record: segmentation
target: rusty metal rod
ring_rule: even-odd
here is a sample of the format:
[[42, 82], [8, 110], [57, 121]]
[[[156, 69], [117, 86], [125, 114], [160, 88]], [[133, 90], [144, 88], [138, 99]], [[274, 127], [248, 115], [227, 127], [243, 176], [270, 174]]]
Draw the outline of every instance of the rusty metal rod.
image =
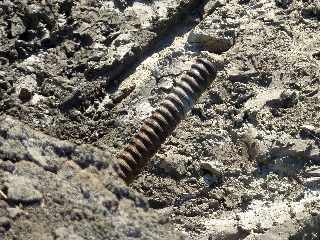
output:
[[207, 87], [211, 84], [217, 73], [216, 67], [209, 61], [201, 58], [196, 60], [196, 63], [192, 65], [190, 70], [177, 82], [173, 90], [161, 104], [159, 108], [153, 112], [151, 116], [146, 119], [138, 132], [131, 141], [117, 156], [113, 168], [122, 179], [128, 184], [132, 182], [149, 160], [157, 151], [161, 145], [173, 131], [181, 120], [185, 118], [186, 114], [192, 107], [197, 100]]

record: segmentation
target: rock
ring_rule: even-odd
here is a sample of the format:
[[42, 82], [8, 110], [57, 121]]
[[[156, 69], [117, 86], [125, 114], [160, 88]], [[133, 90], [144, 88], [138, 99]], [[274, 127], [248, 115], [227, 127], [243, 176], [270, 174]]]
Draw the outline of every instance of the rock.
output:
[[317, 168], [310, 168], [305, 171], [305, 174], [309, 177], [320, 177], [320, 168], [318, 167], [319, 168], [315, 167]]
[[9, 219], [6, 217], [0, 217], [0, 231], [2, 227], [5, 231], [8, 231], [9, 230], [11, 226], [10, 219]]
[[297, 226], [293, 223], [290, 221], [289, 221], [279, 226], [277, 226], [269, 230], [262, 234], [258, 233], [258, 234], [253, 233], [243, 239], [245, 240], [272, 240], [287, 239], [291, 239], [292, 235], [296, 233], [297, 231]]
[[234, 83], [238, 82], [243, 83], [249, 83], [251, 82], [256, 84], [260, 86], [267, 87], [272, 83], [272, 76], [269, 72], [252, 70], [242, 71], [238, 69], [233, 69], [227, 74], [229, 75], [228, 80]]
[[280, 98], [280, 106], [284, 108], [287, 108], [292, 107], [298, 103], [298, 95], [296, 91], [289, 90], [285, 90], [281, 93]]
[[249, 159], [256, 160], [259, 162], [260, 158], [264, 158], [262, 157], [257, 157], [265, 154], [262, 154], [266, 152], [267, 151], [263, 151], [263, 144], [259, 141], [257, 140], [257, 136], [258, 134], [257, 129], [250, 124], [244, 133], [240, 134], [239, 137], [246, 145], [247, 149], [247, 154], [248, 152]]
[[209, 90], [208, 95], [209, 93], [210, 103], [215, 104], [222, 104], [224, 101], [224, 99], [221, 93], [217, 91], [210, 91]]
[[320, 177], [309, 177], [303, 180], [303, 185], [308, 188], [310, 189], [314, 189], [318, 191], [319, 191]]
[[32, 75], [28, 75], [23, 78], [21, 78], [19, 79], [19, 83], [17, 87], [18, 96], [21, 101], [24, 102], [30, 101], [35, 92], [36, 86], [37, 88], [36, 76]]
[[209, 1], [204, 7], [204, 11], [205, 15], [209, 15], [219, 7], [226, 5], [226, 1], [224, 0], [212, 0], [214, 1]]
[[159, 168], [163, 170], [166, 173], [175, 178], [178, 177], [178, 178], [181, 177], [186, 174], [187, 170], [186, 169], [186, 164], [190, 158], [179, 154], [173, 154], [169, 153], [171, 154], [166, 154], [165, 158], [160, 161]]
[[246, 126], [245, 131], [243, 133], [239, 134], [239, 137], [247, 144], [252, 144], [256, 139], [258, 135], [258, 131], [257, 130], [252, 124], [248, 124], [248, 126]]
[[282, 136], [282, 137], [278, 139], [278, 141], [275, 146], [272, 147], [271, 152], [272, 155], [286, 155], [297, 159], [301, 159], [305, 161], [310, 161], [308, 160], [316, 161], [320, 160], [320, 152], [319, 147], [314, 144], [314, 141], [310, 140], [306, 140], [291, 138], [287, 136]]
[[77, 235], [71, 227], [68, 228], [64, 227], [60, 227], [54, 231], [54, 235], [56, 240], [83, 240], [83, 238], [78, 235]]
[[303, 17], [308, 18], [315, 18], [319, 20], [320, 20], [320, 3], [316, 1], [310, 3], [302, 9], [301, 13]]
[[300, 128], [300, 136], [304, 138], [315, 139], [319, 138], [320, 136], [320, 129], [319, 129], [312, 125], [302, 125]]
[[7, 208], [8, 213], [10, 218], [14, 219], [15, 218], [23, 214], [23, 210], [21, 210], [21, 209], [17, 207], [13, 208], [9, 207], [11, 208]]
[[208, 220], [204, 223], [208, 232], [211, 232], [208, 237], [203, 239], [204, 240], [212, 240], [216, 239], [227, 240], [231, 240], [242, 239], [244, 234], [239, 230], [237, 226], [237, 222], [233, 219], [212, 219]]
[[0, 80], [0, 89], [7, 90], [9, 89], [10, 85], [9, 83], [4, 80]]
[[22, 19], [19, 17], [16, 16], [12, 19], [11, 32], [12, 37], [16, 37], [21, 35], [21, 34], [25, 32], [26, 28], [23, 23]]
[[30, 104], [35, 105], [40, 102], [46, 99], [47, 98], [43, 96], [36, 93], [32, 96], [32, 99], [30, 100]]
[[15, 166], [12, 162], [8, 161], [3, 161], [3, 163], [0, 159], [0, 169], [1, 169], [8, 172], [13, 173], [15, 170]]
[[8, 190], [7, 199], [14, 202], [26, 204], [38, 203], [42, 200], [43, 196], [42, 195], [39, 191], [35, 189], [32, 183], [30, 180], [24, 177], [20, 176], [11, 176], [10, 179], [9, 183], [7, 185]]
[[256, 204], [252, 204], [249, 209], [245, 211], [238, 214], [239, 221], [238, 225], [241, 230], [245, 232], [249, 232], [253, 231], [257, 233], [263, 233], [268, 230], [274, 226], [279, 225], [287, 221], [291, 218], [290, 215], [290, 207], [285, 203], [281, 203], [277, 204], [275, 203], [271, 205], [265, 204], [261, 202], [257, 202]]
[[206, 162], [201, 162], [200, 165], [200, 169], [205, 172], [208, 172], [210, 175], [215, 176], [221, 177], [223, 174], [223, 164], [217, 161], [210, 161]]
[[318, 162], [320, 159], [320, 150], [313, 140], [305, 140], [297, 138], [293, 138], [289, 135], [285, 134], [279, 135], [275, 134], [270, 136], [266, 135], [265, 138], [267, 139], [262, 142], [266, 147], [266, 153], [264, 159], [261, 163], [268, 165], [269, 169], [281, 175], [288, 176], [294, 176], [300, 171], [304, 168], [305, 164], [312, 162]]
[[275, 0], [276, 5], [283, 8], [287, 8], [292, 4], [292, 0]]
[[138, 115], [140, 119], [143, 120], [149, 116], [150, 116], [152, 112], [154, 109], [151, 105], [149, 101], [146, 100], [144, 101], [139, 102], [136, 106], [136, 111], [137, 117]]
[[127, 236], [133, 238], [140, 238], [142, 237], [142, 233], [140, 228], [134, 227], [129, 227], [127, 231]]
[[22, 87], [21, 89], [20, 87], [19, 98], [22, 102], [26, 102], [30, 100], [32, 98], [33, 92], [29, 90], [31, 89], [24, 87]]
[[203, 174], [203, 179], [206, 184], [210, 186], [221, 182], [223, 174], [224, 171], [223, 166], [220, 162], [216, 161], [211, 161], [209, 162], [201, 162], [200, 165], [200, 169], [202, 176]]
[[262, 91], [254, 97], [247, 101], [244, 105], [245, 112], [246, 111], [250, 111], [250, 112], [254, 111], [258, 111], [268, 104], [268, 103], [276, 100], [280, 98], [281, 94], [281, 90], [279, 89], [267, 89], [269, 90]]
[[247, 4], [251, 1], [249, 0], [239, 0], [239, 2], [238, 0], [239, 4]]
[[[76, 145], [69, 142], [57, 139], [34, 130], [23, 124], [19, 121], [8, 116], [2, 116], [0, 119], [0, 131], [4, 133], [7, 137], [3, 140], [0, 136], [0, 158], [9, 159], [12, 161], [28, 160], [33, 162], [47, 170], [53, 172], [57, 172], [61, 166], [68, 158], [71, 159], [79, 165], [83, 167], [88, 167], [90, 164], [100, 168], [106, 168], [111, 158], [107, 152], [96, 149], [90, 145]], [[14, 165], [12, 164], [0, 162], [0, 169], [6, 169], [9, 171], [14, 171]]]
[[212, 14], [204, 19], [195, 29], [191, 31], [188, 37], [188, 43], [197, 46], [201, 49], [207, 50], [211, 52], [220, 54], [230, 49], [235, 43], [236, 38], [237, 34], [236, 28], [239, 23], [233, 19], [229, 18], [222, 18], [214, 14]]

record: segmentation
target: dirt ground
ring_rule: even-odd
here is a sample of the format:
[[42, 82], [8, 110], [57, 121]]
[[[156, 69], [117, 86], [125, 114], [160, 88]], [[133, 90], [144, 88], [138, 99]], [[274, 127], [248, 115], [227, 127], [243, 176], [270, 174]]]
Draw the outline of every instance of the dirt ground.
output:
[[[320, 239], [320, 4], [319, 0], [99, 0], [1, 0], [0, 5], [0, 240], [30, 240], [181, 239], [214, 240], [261, 239]], [[198, 57], [205, 57], [218, 67], [218, 76], [144, 170], [130, 186], [126, 186], [109, 167], [118, 152], [126, 145], [142, 123], [168, 94], [176, 82]]]

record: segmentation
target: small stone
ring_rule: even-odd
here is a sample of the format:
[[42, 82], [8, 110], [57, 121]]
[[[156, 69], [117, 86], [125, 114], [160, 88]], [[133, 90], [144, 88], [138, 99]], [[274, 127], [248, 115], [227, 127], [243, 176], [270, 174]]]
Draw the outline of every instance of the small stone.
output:
[[280, 7], [285, 8], [285, 9], [289, 7], [290, 4], [291, 6], [292, 0], [275, 0], [276, 5]]
[[33, 94], [30, 90], [31, 89], [25, 88], [27, 87], [22, 87], [20, 90], [19, 94], [19, 98], [22, 102], [26, 102], [30, 100], [32, 98]]
[[238, 0], [239, 4], [247, 4], [251, 1], [249, 0], [239, 0], [239, 2]]
[[235, 83], [241, 83], [246, 84], [251, 82], [256, 84], [260, 86], [267, 87], [272, 83], [272, 75], [270, 72], [262, 71], [251, 70], [243, 71], [239, 69], [231, 69], [230, 68], [228, 76], [229, 75], [228, 79], [232, 82]]
[[303, 17], [306, 18], [315, 18], [319, 20], [320, 20], [320, 3], [316, 1], [313, 2], [315, 3], [311, 3], [307, 5], [307, 6], [303, 8], [301, 12]]
[[[8, 205], [6, 201], [0, 200], [0, 216], [6, 216], [7, 214], [7, 210], [9, 206]], [[0, 224], [0, 229], [1, 229], [1, 225]], [[1, 196], [0, 198], [1, 200]], [[1, 240], [1, 236], [0, 238]], [[0, 231], [1, 233], [1, 230]]]
[[223, 173], [223, 168], [222, 170], [223, 165], [218, 162], [201, 162], [200, 165], [200, 170], [202, 173], [204, 182], [208, 185], [211, 186], [220, 183]]
[[207, 204], [209, 204], [209, 208], [212, 209], [218, 209], [220, 206], [220, 204], [218, 200], [214, 199], [213, 199]]
[[39, 202], [41, 201], [43, 197], [41, 193], [37, 190], [34, 187], [30, 181], [30, 180], [20, 176], [15, 176], [10, 178], [11, 181], [7, 184], [8, 189], [8, 193], [7, 196], [9, 201], [11, 201], [23, 203], [27, 204]]
[[320, 177], [309, 177], [303, 180], [303, 182], [304, 186], [310, 188], [318, 189], [319, 187], [320, 181]]
[[26, 27], [24, 25], [23, 20], [19, 17], [16, 16], [12, 18], [11, 29], [11, 33], [12, 37], [14, 37], [18, 36], [22, 34], [26, 31]]
[[224, 101], [223, 97], [220, 95], [222, 94], [217, 91], [209, 91], [208, 94], [209, 94], [210, 102], [213, 104], [222, 104]]
[[206, 238], [209, 240], [219, 239], [223, 240], [232, 239], [243, 239], [241, 232], [238, 228], [236, 224], [237, 223], [235, 220], [231, 219], [210, 219], [205, 222], [205, 226], [210, 226], [210, 230], [213, 232]]
[[0, 229], [1, 227], [3, 228], [7, 231], [10, 229], [11, 225], [9, 218], [5, 217], [0, 217]]
[[8, 172], [13, 173], [15, 170], [15, 164], [11, 163], [13, 162], [7, 161], [1, 162], [0, 160], [0, 169], [1, 169]]
[[188, 161], [188, 157], [178, 154], [169, 154], [161, 161], [160, 162], [159, 167], [163, 170], [168, 174], [173, 177], [180, 177], [186, 174], [187, 170], [185, 165]]
[[306, 175], [312, 177], [320, 177], [320, 168], [315, 168], [313, 169], [307, 169], [306, 171]]
[[8, 213], [10, 218], [14, 218], [13, 219], [21, 215], [22, 215], [23, 212], [24, 211], [19, 208], [7, 208]]
[[41, 101], [43, 101], [47, 98], [43, 96], [35, 93], [32, 97], [32, 99], [30, 101], [31, 104], [34, 105], [35, 105]]
[[131, 238], [141, 238], [142, 235], [141, 230], [140, 228], [134, 227], [129, 227], [128, 231], [127, 232], [127, 236]]
[[209, 15], [219, 7], [226, 5], [226, 1], [224, 0], [212, 0], [214, 1], [210, 1], [205, 5], [204, 10], [205, 15]]
[[0, 80], [0, 89], [7, 90], [9, 89], [10, 85], [9, 83], [3, 80]]
[[296, 91], [288, 90], [286, 90], [281, 93], [280, 98], [281, 107], [288, 108], [293, 106], [297, 104], [298, 102], [298, 95]]
[[0, 200], [0, 209], [3, 209], [8, 207], [9, 206], [7, 202], [2, 200]]
[[317, 137], [320, 135], [320, 130], [315, 127], [316, 126], [308, 125], [302, 125], [300, 129], [300, 133], [302, 137], [312, 138]]
[[222, 176], [223, 172], [223, 168], [222, 170], [223, 165], [219, 162], [215, 161], [211, 161], [209, 162], [202, 162], [200, 163], [200, 167], [202, 171], [209, 172], [210, 175], [215, 176]]
[[31, 74], [24, 77], [19, 78], [18, 80], [19, 84], [16, 87], [16, 91], [19, 98], [22, 102], [25, 102], [30, 101], [36, 90], [37, 86], [36, 76], [35, 74]]
[[68, 40], [64, 42], [63, 46], [68, 57], [72, 57], [76, 51], [76, 50], [78, 46], [76, 43], [70, 40]]
[[76, 234], [72, 228], [60, 227], [61, 228], [57, 228], [54, 232], [54, 235], [56, 240], [83, 240], [83, 238]]
[[262, 91], [254, 97], [247, 101], [244, 105], [245, 110], [249, 113], [247, 114], [254, 112], [259, 111], [265, 106], [276, 101], [280, 98], [281, 94], [281, 90], [277, 89], [271, 89], [273, 88], [267, 90], [263, 91]]
[[188, 43], [195, 46], [199, 47], [200, 49], [204, 49], [214, 53], [220, 54], [230, 49], [235, 43], [236, 38], [237, 34], [237, 27], [239, 23], [233, 19], [229, 18], [222, 18], [214, 14], [209, 16], [203, 21], [195, 29], [191, 31], [188, 37]]
[[316, 129], [314, 126], [310, 125], [303, 125], [302, 127], [301, 125], [301, 130], [310, 132], [314, 132]]

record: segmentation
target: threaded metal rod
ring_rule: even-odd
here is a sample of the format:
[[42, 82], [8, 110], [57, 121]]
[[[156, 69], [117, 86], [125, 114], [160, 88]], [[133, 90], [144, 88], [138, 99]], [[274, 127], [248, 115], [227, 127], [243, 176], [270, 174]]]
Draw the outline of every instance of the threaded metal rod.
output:
[[195, 64], [192, 65], [190, 70], [177, 83], [173, 90], [161, 104], [159, 108], [153, 112], [151, 116], [146, 119], [139, 131], [133, 138], [131, 142], [119, 153], [113, 166], [113, 168], [124, 181], [128, 184], [136, 177], [149, 160], [156, 152], [160, 146], [173, 131], [181, 120], [185, 117], [187, 112], [189, 111], [205, 89], [209, 86], [215, 77], [217, 72], [215, 66], [209, 61], [205, 59], [197, 59]]

